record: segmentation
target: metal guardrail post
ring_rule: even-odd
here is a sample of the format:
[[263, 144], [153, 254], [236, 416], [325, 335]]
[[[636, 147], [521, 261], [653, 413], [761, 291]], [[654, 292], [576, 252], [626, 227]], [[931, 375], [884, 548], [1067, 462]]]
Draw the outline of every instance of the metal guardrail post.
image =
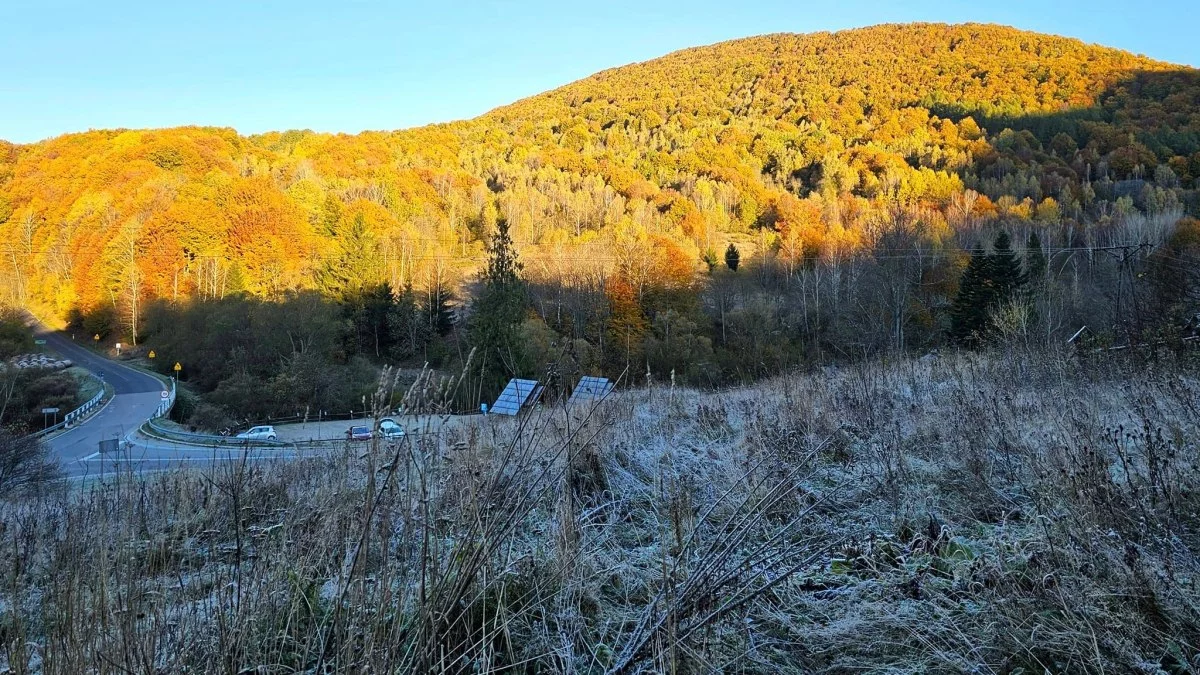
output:
[[168, 398], [162, 401], [156, 409], [152, 419], [163, 417], [167, 415], [173, 407], [176, 400], [177, 392], [175, 379], [171, 379], [171, 387], [168, 393]]

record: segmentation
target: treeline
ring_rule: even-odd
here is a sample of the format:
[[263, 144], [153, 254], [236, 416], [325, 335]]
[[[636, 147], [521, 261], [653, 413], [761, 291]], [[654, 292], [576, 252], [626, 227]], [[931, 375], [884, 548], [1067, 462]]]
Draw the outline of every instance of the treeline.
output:
[[[188, 389], [203, 394], [198, 402], [186, 397], [176, 412], [182, 420], [211, 429], [246, 420], [363, 411], [375, 386], [377, 369], [386, 363], [413, 377], [425, 365], [464, 378], [454, 403], [460, 411], [491, 402], [510, 377], [528, 377], [545, 382], [549, 401], [567, 394], [582, 375], [605, 375], [629, 385], [677, 384], [706, 387], [740, 384], [790, 369], [847, 362], [882, 353], [921, 353], [945, 347], [1021, 346], [1032, 349], [1059, 348], [1083, 326], [1090, 327], [1078, 347], [1151, 344], [1179, 345], [1200, 334], [1200, 221], [1186, 218], [1170, 224], [1130, 219], [1106, 232], [1107, 245], [1074, 246], [1067, 231], [1020, 228], [1021, 221], [993, 222], [945, 241], [934, 240], [917, 214], [899, 211], [873, 229], [868, 247], [843, 258], [810, 258], [795, 266], [774, 250], [743, 263], [739, 248], [731, 244], [703, 277], [680, 277], [671, 285], [652, 275], [639, 284], [635, 269], [588, 281], [587, 276], [541, 278], [523, 263], [502, 220], [488, 248], [488, 263], [469, 300], [382, 285], [336, 302], [313, 292], [294, 293], [270, 303], [246, 294], [176, 305], [162, 301], [147, 308], [144, 336], [164, 373], [178, 360]], [[1152, 231], [1163, 238], [1155, 246], [1143, 243]]]
[[386, 286], [380, 286], [338, 303], [312, 291], [292, 292], [271, 303], [242, 292], [217, 299], [174, 304], [161, 300], [146, 307], [143, 352], [156, 351], [153, 366], [166, 375], [174, 375], [174, 364], [179, 362], [184, 390], [174, 413], [179, 419], [212, 430], [244, 422], [281, 417], [362, 414], [376, 389], [379, 364], [391, 363], [440, 366], [446, 359], [447, 343], [441, 339], [452, 327], [448, 309], [408, 289], [396, 293]]

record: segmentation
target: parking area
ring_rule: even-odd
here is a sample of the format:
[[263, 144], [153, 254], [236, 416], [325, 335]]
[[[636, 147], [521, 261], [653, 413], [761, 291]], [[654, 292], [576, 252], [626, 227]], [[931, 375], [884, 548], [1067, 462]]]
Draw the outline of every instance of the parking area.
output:
[[[357, 420], [353, 421], [339, 420], [329, 421], [287, 424], [274, 426], [279, 440], [287, 442], [334, 440], [346, 438], [346, 432], [352, 426], [373, 426], [373, 420]], [[427, 433], [441, 429], [445, 425], [463, 424], [464, 418], [452, 417], [447, 420], [440, 416], [393, 416], [389, 417], [405, 429], [406, 433]]]

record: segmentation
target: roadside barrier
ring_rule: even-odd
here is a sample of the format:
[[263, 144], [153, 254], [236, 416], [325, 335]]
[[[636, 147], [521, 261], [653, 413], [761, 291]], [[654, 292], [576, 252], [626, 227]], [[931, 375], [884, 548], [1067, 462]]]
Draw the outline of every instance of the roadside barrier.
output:
[[33, 434], [29, 437], [39, 438], [47, 435], [55, 431], [68, 428], [85, 417], [98, 407], [104, 400], [105, 391], [104, 389], [103, 382], [93, 376], [101, 385], [101, 390], [87, 402], [67, 414], [63, 417], [63, 421]]

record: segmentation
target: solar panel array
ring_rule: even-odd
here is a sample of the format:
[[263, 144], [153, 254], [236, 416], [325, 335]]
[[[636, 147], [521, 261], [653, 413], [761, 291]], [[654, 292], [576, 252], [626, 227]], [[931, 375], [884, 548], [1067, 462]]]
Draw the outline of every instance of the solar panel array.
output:
[[594, 402], [603, 399], [613, 390], [615, 385], [608, 378], [587, 376], [582, 378], [576, 386], [569, 399], [569, 404]]
[[534, 404], [541, 396], [544, 387], [534, 380], [518, 379], [512, 379], [501, 393], [493, 406], [489, 411], [491, 413], [512, 416], [516, 416], [522, 407]]

